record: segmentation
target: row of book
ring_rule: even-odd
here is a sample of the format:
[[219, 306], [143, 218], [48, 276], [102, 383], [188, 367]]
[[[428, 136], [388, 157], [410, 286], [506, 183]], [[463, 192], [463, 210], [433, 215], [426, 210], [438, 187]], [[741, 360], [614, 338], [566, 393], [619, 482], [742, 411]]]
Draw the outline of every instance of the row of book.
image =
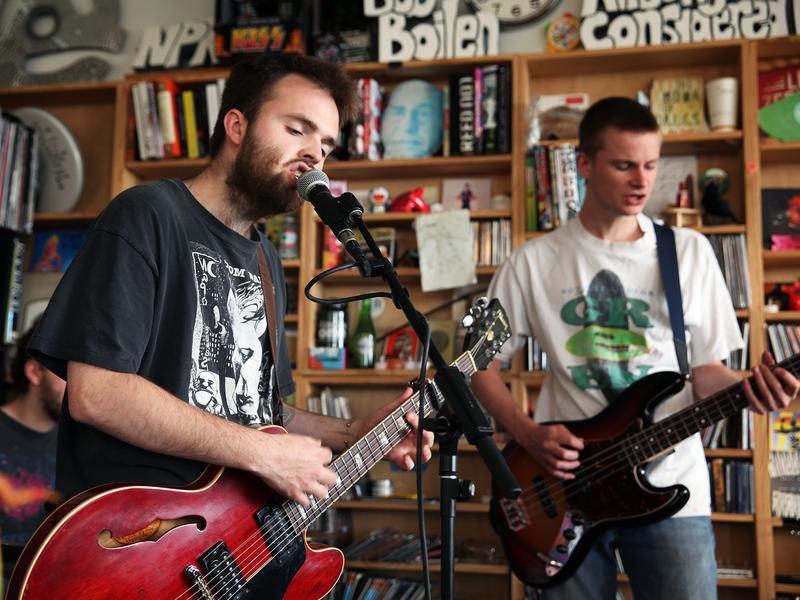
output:
[[467, 72], [451, 75], [449, 79], [449, 86], [444, 89], [443, 147], [442, 152], [443, 156], [459, 156], [509, 153], [511, 148], [511, 66], [503, 64], [481, 65]]
[[770, 350], [775, 358], [779, 361], [784, 360], [796, 354], [800, 353], [800, 324], [794, 323], [779, 322], [766, 325]]
[[707, 461], [712, 493], [711, 498], [713, 511], [718, 512], [753, 514], [755, 504], [753, 474], [754, 470], [753, 462], [732, 459], [712, 458]]
[[743, 233], [737, 234], [712, 234], [707, 236], [711, 244], [721, 269], [735, 309], [747, 308], [750, 304], [751, 293], [748, 266], [746, 239]]
[[544, 146], [536, 145], [529, 149], [526, 155], [524, 172], [525, 182], [526, 231], [548, 231], [566, 223], [567, 219], [576, 216], [582, 207], [585, 195], [585, 180], [577, 171], [577, 151], [575, 146], [570, 144]]
[[503, 263], [510, 254], [512, 244], [511, 221], [507, 219], [496, 219], [498, 220], [476, 221], [471, 222], [473, 234], [473, 255], [476, 266], [498, 266]]
[[21, 323], [22, 303], [22, 283], [25, 255], [25, 242], [8, 232], [2, 232], [0, 236], [0, 295], [0, 333], [1, 344], [10, 344], [14, 343], [19, 332]]
[[545, 371], [549, 369], [547, 354], [542, 349], [540, 344], [532, 336], [528, 336], [526, 340], [526, 370], [530, 372], [537, 371]]
[[[350, 560], [393, 562], [408, 562], [421, 561], [420, 554], [420, 537], [415, 533], [402, 533], [390, 528], [385, 528], [371, 532], [366, 538], [352, 543], [343, 549], [345, 557]], [[441, 544], [439, 538], [433, 538], [429, 537], [427, 541], [429, 556], [434, 555], [440, 548]]]
[[410, 580], [356, 571], [345, 571], [334, 590], [325, 600], [422, 600], [425, 596], [425, 588], [421, 581]]
[[307, 403], [307, 407], [310, 412], [343, 419], [350, 419], [352, 416], [349, 398], [339, 395], [335, 395], [329, 387], [325, 387], [321, 392], [319, 396], [309, 396]]
[[731, 352], [728, 358], [723, 360], [725, 365], [734, 370], [738, 370], [743, 371], [748, 369], [749, 359], [748, 355], [750, 327], [749, 321], [745, 319], [739, 319], [739, 325], [743, 341], [743, 346], [738, 350]]
[[218, 115], [225, 83], [224, 78], [184, 88], [179, 87], [175, 81], [165, 78], [156, 80], [147, 80], [134, 83], [131, 89], [138, 158], [142, 160], [170, 158], [197, 158], [208, 155], [208, 146]]
[[705, 429], [701, 435], [703, 446], [710, 449], [725, 448], [752, 449], [753, 445], [753, 416], [750, 410], [745, 409], [740, 411], [737, 416], [724, 419]]
[[32, 231], [33, 216], [38, 188], [39, 166], [39, 135], [37, 131], [23, 123], [13, 115], [0, 112], [0, 226], [15, 231], [28, 233]]
[[772, 486], [772, 511], [776, 516], [793, 519], [800, 519], [800, 413], [789, 410], [771, 412], [770, 427], [771, 432], [769, 446], [770, 458], [768, 467]]

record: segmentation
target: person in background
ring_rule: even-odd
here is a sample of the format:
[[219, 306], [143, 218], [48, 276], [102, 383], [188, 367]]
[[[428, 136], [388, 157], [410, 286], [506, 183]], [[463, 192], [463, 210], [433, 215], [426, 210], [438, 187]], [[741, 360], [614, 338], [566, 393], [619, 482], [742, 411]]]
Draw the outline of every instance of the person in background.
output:
[[0, 475], [8, 489], [9, 494], [0, 494], [0, 539], [2, 543], [3, 577], [7, 581], [21, 550], [45, 516], [45, 499], [53, 490], [55, 479], [57, 425], [66, 383], [24, 351], [33, 333], [33, 327], [17, 339], [15, 354], [11, 362], [12, 396], [8, 403], [0, 407]]
[[[580, 125], [578, 168], [587, 181], [584, 205], [578, 215], [553, 232], [530, 241], [517, 249], [495, 275], [488, 293], [506, 307], [513, 335], [488, 370], [474, 374], [471, 386], [482, 403], [534, 459], [557, 478], [574, 479], [585, 443], [563, 425], [549, 425], [545, 422], [583, 420], [598, 414], [636, 380], [659, 371], [679, 371], [659, 266], [653, 222], [643, 214], [656, 178], [662, 140], [656, 119], [648, 109], [629, 98], [613, 97], [600, 100], [588, 109]], [[618, 549], [636, 598], [682, 600], [715, 598], [717, 582], [708, 475], [700, 435], [695, 433], [649, 466], [649, 481], [660, 487], [681, 483], [690, 489], [689, 501], [674, 517], [647, 525], [609, 530], [601, 535], [573, 576], [543, 593], [545, 599], [614, 599], [617, 586], [615, 553]], [[741, 375], [723, 365], [722, 360], [743, 345], [732, 303], [710, 243], [701, 233], [678, 227], [674, 230], [692, 381], [682, 391], [658, 406], [656, 420], [741, 380]], [[533, 421], [513, 402], [499, 369], [524, 343], [527, 336], [534, 336], [547, 354], [550, 366], [536, 402]], [[755, 412], [763, 414], [786, 406], [800, 389], [800, 382], [784, 368], [775, 368], [772, 356], [766, 353], [753, 370], [755, 386], [744, 383], [745, 394]]]

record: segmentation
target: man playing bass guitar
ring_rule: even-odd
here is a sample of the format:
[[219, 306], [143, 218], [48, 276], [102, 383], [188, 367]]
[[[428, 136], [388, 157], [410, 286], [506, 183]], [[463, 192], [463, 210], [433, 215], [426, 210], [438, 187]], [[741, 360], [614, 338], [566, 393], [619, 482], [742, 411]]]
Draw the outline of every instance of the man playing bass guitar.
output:
[[[588, 440], [572, 432], [567, 425], [543, 423], [588, 420], [610, 407], [626, 388], [655, 372], [680, 371], [657, 256], [653, 222], [643, 214], [656, 178], [662, 140], [657, 121], [649, 110], [629, 98], [611, 97], [598, 101], [586, 112], [579, 129], [578, 170], [586, 179], [585, 201], [579, 214], [548, 235], [531, 240], [516, 250], [495, 275], [488, 294], [506, 307], [513, 335], [489, 369], [473, 376], [472, 387], [479, 399], [548, 475], [564, 490], [580, 471]], [[700, 436], [695, 433], [657, 457], [649, 466], [648, 480], [657, 487], [684, 484], [691, 494], [674, 517], [629, 527], [613, 527], [598, 535], [574, 574], [544, 590], [544, 599], [614, 599], [617, 567], [613, 550], [618, 549], [636, 598], [673, 600], [715, 599], [717, 578], [710, 510], [709, 479]], [[704, 236], [687, 228], [674, 230], [692, 384], [658, 407], [655, 420], [742, 380], [740, 375], [724, 366], [721, 360], [743, 345], [730, 297], [710, 244]], [[533, 336], [547, 354], [550, 367], [536, 401], [534, 421], [515, 404], [499, 374], [499, 365], [521, 348], [526, 336]], [[774, 367], [774, 359], [765, 352], [750, 381], [742, 383], [743, 395], [758, 414], [785, 407], [797, 394], [800, 383], [787, 369]], [[573, 527], [559, 548], [562, 553], [576, 534]], [[606, 494], [598, 493], [587, 504], [600, 504]], [[558, 498], [555, 486], [539, 496]], [[553, 560], [545, 569], [557, 569], [563, 563]], [[545, 552], [537, 554], [545, 564], [551, 558]], [[537, 521], [529, 514], [531, 529], [537, 529]], [[534, 562], [537, 552], [522, 553]]]

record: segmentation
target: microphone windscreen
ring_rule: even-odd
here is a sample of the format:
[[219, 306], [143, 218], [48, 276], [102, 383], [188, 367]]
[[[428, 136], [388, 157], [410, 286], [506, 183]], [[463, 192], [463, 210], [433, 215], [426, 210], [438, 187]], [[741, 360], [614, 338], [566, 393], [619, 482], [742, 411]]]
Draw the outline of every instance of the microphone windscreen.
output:
[[308, 193], [312, 187], [321, 183], [328, 189], [330, 186], [330, 182], [328, 176], [323, 171], [314, 169], [306, 172], [297, 179], [296, 188], [298, 195], [305, 200], [309, 200]]

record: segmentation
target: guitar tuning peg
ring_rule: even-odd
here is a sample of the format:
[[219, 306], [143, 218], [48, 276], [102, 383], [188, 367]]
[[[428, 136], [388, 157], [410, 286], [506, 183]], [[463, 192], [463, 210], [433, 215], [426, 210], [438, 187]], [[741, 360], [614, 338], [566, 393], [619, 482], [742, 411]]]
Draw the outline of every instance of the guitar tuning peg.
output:
[[464, 328], [469, 330], [474, 326], [476, 318], [471, 314], [467, 314], [462, 318], [461, 323]]

